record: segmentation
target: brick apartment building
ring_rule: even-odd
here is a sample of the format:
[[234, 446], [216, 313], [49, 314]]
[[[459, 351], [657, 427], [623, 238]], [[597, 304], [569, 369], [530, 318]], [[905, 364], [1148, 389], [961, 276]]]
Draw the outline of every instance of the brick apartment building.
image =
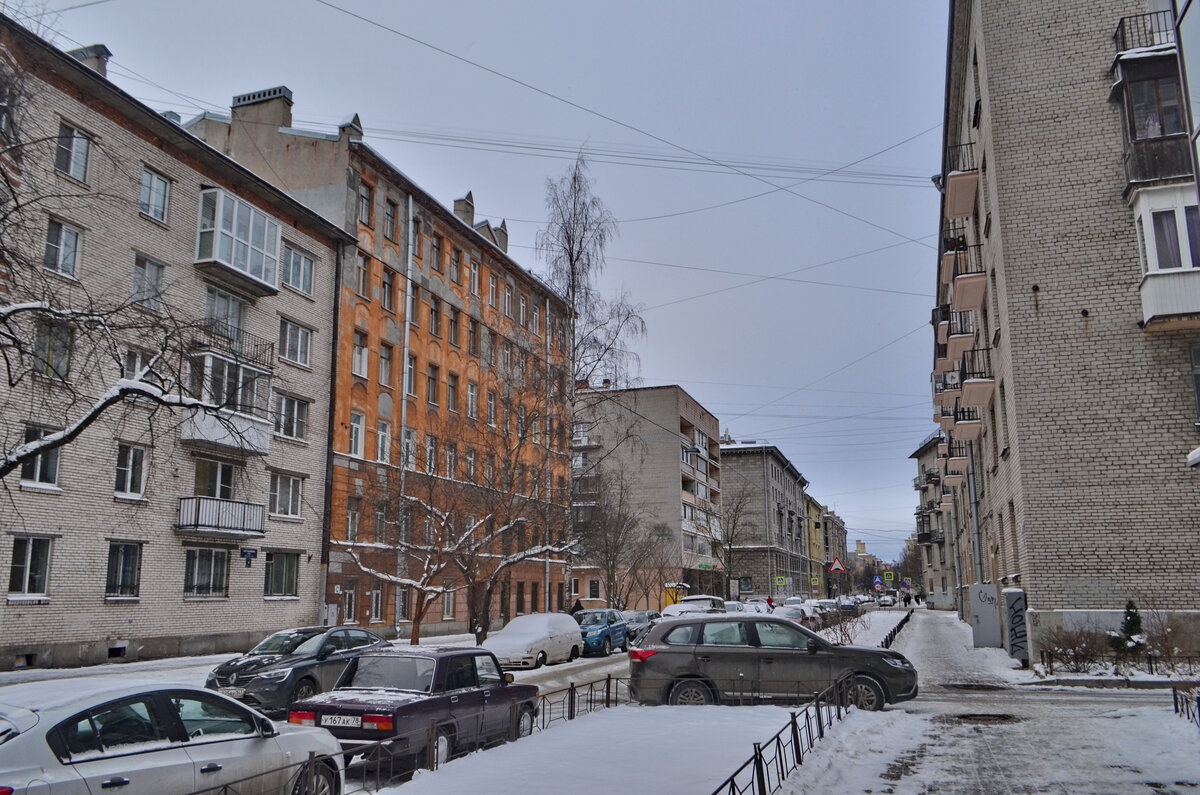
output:
[[919, 527], [931, 544], [942, 537], [960, 575], [958, 606], [968, 620], [982, 602], [967, 595], [1005, 589], [1025, 595], [1031, 660], [1055, 628], [1115, 627], [1128, 598], [1144, 610], [1170, 611], [1184, 640], [1200, 633], [1200, 555], [1195, 508], [1200, 475], [1188, 462], [1200, 441], [1200, 226], [1169, 3], [1111, 0], [1079, 5], [953, 0], [950, 11], [938, 266], [933, 379], [935, 418], [947, 428], [937, 450], [944, 490], [938, 499], [942, 536]]
[[924, 590], [927, 606], [932, 609], [955, 609], [958, 577], [954, 569], [954, 555], [948, 551], [947, 529], [952, 527], [953, 486], [963, 483], [966, 477], [959, 473], [944, 473], [937, 463], [938, 449], [943, 442], [940, 430], [930, 435], [910, 457], [917, 462], [918, 475], [914, 477], [913, 485], [918, 494], [919, 503], [915, 513], [917, 521], [917, 531], [914, 541], [917, 545], [922, 567], [922, 575], [919, 587]]
[[[104, 75], [109, 51], [99, 44], [70, 56], [0, 16], [0, 77], [4, 82], [3, 150], [5, 267], [0, 282], [8, 377], [0, 388], [0, 430], [6, 451], [62, 431], [68, 443], [27, 459], [2, 482], [0, 567], [9, 573], [0, 612], [0, 668], [72, 665], [244, 649], [272, 631], [319, 620], [334, 276], [349, 235], [109, 82]], [[103, 395], [133, 392], [113, 402], [88, 425], [82, 420]], [[207, 409], [178, 405], [199, 400]]]
[[[453, 212], [440, 204], [366, 143], [357, 115], [329, 134], [292, 127], [292, 92], [282, 87], [235, 96], [229, 116], [207, 113], [187, 123], [197, 135], [310, 206], [356, 237], [358, 249], [345, 259], [338, 282], [337, 343], [329, 521], [330, 552], [326, 589], [327, 619], [407, 632], [416, 617], [430, 633], [462, 632], [482, 617], [482, 601], [491, 596], [491, 618], [564, 607], [564, 558], [540, 554], [512, 564], [508, 559], [548, 539], [564, 539], [568, 465], [564, 305], [547, 286], [507, 255], [507, 227], [475, 219], [472, 194], [454, 202]], [[460, 567], [465, 550], [475, 573], [466, 577]], [[507, 560], [497, 576], [496, 560]]]

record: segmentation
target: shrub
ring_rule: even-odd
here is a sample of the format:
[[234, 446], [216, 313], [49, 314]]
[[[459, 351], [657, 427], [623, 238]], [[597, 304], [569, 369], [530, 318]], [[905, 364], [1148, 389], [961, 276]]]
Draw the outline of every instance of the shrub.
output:
[[1054, 665], [1059, 666], [1069, 672], [1080, 673], [1087, 672], [1102, 659], [1107, 652], [1109, 644], [1105, 634], [1093, 628], [1067, 629], [1059, 627], [1046, 633], [1042, 645]]

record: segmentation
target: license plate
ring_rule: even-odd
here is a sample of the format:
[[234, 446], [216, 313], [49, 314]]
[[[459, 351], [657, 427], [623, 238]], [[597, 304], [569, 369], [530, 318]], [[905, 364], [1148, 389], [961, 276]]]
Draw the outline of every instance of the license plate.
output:
[[333, 715], [322, 715], [320, 725], [325, 726], [332, 726], [361, 728], [361, 716]]
[[218, 692], [231, 698], [240, 699], [245, 695], [245, 688], [225, 687], [226, 688], [219, 688]]

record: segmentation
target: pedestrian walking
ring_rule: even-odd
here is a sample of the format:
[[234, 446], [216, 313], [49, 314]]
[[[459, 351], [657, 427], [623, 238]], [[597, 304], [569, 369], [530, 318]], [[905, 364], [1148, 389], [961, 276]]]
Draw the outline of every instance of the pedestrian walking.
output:
[[910, 606], [912, 600], [912, 596], [910, 594], [906, 593], [903, 598], [904, 602], [904, 605], [906, 608]]
[[569, 614], [573, 616], [584, 609], [578, 597], [570, 609]]

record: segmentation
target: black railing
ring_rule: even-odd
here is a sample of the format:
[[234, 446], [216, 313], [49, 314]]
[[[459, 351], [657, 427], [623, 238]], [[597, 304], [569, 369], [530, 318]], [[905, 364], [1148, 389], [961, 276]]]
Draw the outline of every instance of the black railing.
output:
[[967, 244], [966, 239], [966, 221], [963, 219], [948, 219], [945, 224], [942, 231], [942, 252], [948, 252], [966, 248]]
[[198, 323], [192, 335], [192, 343], [195, 348], [219, 351], [232, 355], [240, 362], [253, 365], [268, 370], [272, 368], [274, 356], [274, 343], [251, 334], [238, 327], [212, 319], [207, 319]]
[[916, 543], [920, 545], [930, 544], [931, 532], [918, 532], [916, 538]]
[[1167, 10], [1122, 18], [1119, 22], [1113, 37], [1116, 50], [1120, 52], [1139, 48], [1175, 44], [1175, 35], [1174, 22], [1171, 11]]
[[1183, 690], [1173, 687], [1172, 690], [1174, 713], [1200, 728], [1200, 688], [1192, 688]]
[[963, 407], [957, 407], [954, 411], [955, 422], [958, 423], [981, 421], [981, 416], [979, 410], [975, 408]]
[[954, 252], [954, 264], [951, 278], [957, 279], [961, 276], [976, 275], [985, 273], [981, 253], [981, 246], [976, 245]]
[[973, 144], [970, 143], [947, 147], [945, 155], [945, 174], [950, 174], [956, 172], [968, 172], [976, 170], [973, 155]]
[[949, 319], [949, 335], [953, 336], [964, 335], [973, 335], [975, 330], [973, 316], [971, 312], [965, 311], [951, 312]]
[[264, 504], [252, 503], [199, 496], [180, 498], [178, 528], [185, 530], [201, 530], [264, 534]]
[[898, 623], [889, 631], [880, 645], [883, 648], [890, 649], [896, 638], [900, 632], [906, 625], [912, 617], [914, 611], [911, 608]]
[[969, 454], [967, 442], [959, 441], [951, 443], [949, 451], [949, 458], [967, 458]]
[[944, 304], [936, 307], [931, 311], [931, 324], [936, 327], [941, 323], [949, 321], [950, 313], [950, 308], [948, 304]]
[[960, 369], [960, 381], [965, 382], [971, 379], [990, 379], [994, 378], [990, 360], [990, 350], [985, 348], [964, 351]]

